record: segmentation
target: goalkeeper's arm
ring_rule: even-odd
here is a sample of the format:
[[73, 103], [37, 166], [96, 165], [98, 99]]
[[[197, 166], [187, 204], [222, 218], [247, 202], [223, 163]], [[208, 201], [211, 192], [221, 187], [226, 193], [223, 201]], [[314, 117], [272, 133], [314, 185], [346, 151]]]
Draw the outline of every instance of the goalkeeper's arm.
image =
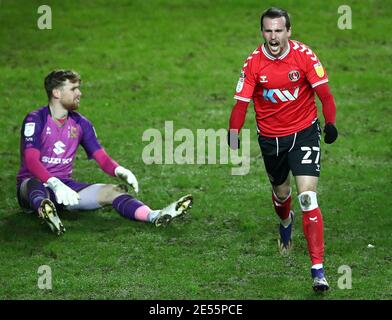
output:
[[111, 176], [115, 176], [115, 169], [120, 165], [110, 157], [103, 148], [101, 148], [93, 153], [92, 155], [95, 160], [101, 169], [106, 173]]
[[125, 181], [133, 187], [136, 193], [138, 193], [138, 183], [136, 178], [130, 170], [125, 168], [121, 166], [109, 156], [103, 148], [101, 148], [93, 153], [93, 157], [96, 161], [102, 170], [109, 175], [113, 176], [117, 176]]
[[52, 189], [56, 197], [57, 203], [65, 205], [76, 205], [79, 201], [79, 197], [78, 193], [73, 190], [66, 185], [60, 180], [52, 175], [43, 165], [40, 161], [40, 150], [33, 148], [28, 148], [23, 152], [24, 162], [28, 170], [46, 186]]

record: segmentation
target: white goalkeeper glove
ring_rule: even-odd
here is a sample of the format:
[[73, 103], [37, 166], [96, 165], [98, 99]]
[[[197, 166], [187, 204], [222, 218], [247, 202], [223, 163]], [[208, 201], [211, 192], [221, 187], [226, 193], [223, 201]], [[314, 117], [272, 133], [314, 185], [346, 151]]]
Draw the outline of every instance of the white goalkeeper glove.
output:
[[138, 182], [134, 174], [129, 170], [121, 166], [118, 166], [115, 170], [115, 172], [114, 172], [116, 176], [124, 180], [130, 185], [134, 188], [134, 189], [137, 194], [139, 190], [138, 186]]
[[79, 198], [80, 200], [79, 194], [70, 188], [62, 182], [57, 178], [56, 177], [52, 177], [47, 180], [46, 185], [51, 189], [52, 189], [55, 194], [57, 202], [66, 206], [71, 205], [77, 205], [79, 202]]

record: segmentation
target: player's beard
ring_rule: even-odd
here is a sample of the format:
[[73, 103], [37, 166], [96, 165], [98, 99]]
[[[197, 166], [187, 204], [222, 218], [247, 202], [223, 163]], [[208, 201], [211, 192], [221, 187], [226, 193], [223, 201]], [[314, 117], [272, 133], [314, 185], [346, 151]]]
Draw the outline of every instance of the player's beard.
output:
[[79, 97], [78, 99], [75, 99], [70, 102], [64, 103], [63, 102], [63, 106], [66, 110], [70, 111], [74, 111], [78, 109], [79, 107], [80, 101]]

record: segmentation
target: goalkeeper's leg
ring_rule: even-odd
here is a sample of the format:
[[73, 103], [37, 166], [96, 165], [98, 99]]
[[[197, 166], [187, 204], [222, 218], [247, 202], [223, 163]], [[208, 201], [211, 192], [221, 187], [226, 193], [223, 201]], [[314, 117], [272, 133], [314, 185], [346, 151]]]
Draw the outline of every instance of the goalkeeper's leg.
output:
[[189, 194], [182, 197], [177, 200], [161, 210], [155, 210], [149, 215], [156, 214], [152, 222], [157, 226], [165, 225], [169, 224], [172, 220], [184, 215], [188, 212], [188, 210], [192, 208], [193, 200], [193, 196]]
[[181, 198], [167, 207], [161, 210], [153, 210], [147, 205], [127, 193], [127, 187], [124, 185], [102, 184], [93, 184], [79, 191], [80, 200], [78, 205], [65, 207], [69, 210], [94, 210], [108, 205], [112, 205], [112, 207], [124, 217], [130, 220], [144, 221], [153, 223], [157, 226], [166, 225], [173, 219], [185, 214], [192, 204], [192, 197], [189, 195]]
[[18, 201], [22, 209], [26, 212], [34, 212], [42, 219], [47, 223], [51, 230], [59, 235], [65, 232], [65, 229], [62, 223], [57, 214], [57, 210], [62, 208], [60, 205], [56, 203], [55, 199], [55, 195], [48, 189], [38, 180], [33, 178], [30, 178], [25, 180], [18, 186], [17, 191], [17, 195]]
[[107, 206], [112, 205], [114, 209], [127, 219], [143, 221], [149, 221], [148, 215], [152, 210], [146, 205], [129, 194], [127, 192], [127, 188], [125, 185], [103, 184], [93, 184], [84, 188], [78, 192], [80, 199], [78, 205], [68, 206], [65, 208], [70, 211], [83, 210], [95, 210]]

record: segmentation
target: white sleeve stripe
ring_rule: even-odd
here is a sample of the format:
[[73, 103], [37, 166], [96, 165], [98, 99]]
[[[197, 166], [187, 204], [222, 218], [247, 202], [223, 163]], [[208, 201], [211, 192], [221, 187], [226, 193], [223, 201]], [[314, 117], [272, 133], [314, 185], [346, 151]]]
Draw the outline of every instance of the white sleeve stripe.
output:
[[249, 102], [252, 100], [248, 98], [244, 98], [236, 95], [235, 94], [234, 99], [240, 100], [245, 102]]
[[314, 88], [324, 83], [328, 82], [328, 79], [323, 79], [325, 80], [322, 80], [311, 85], [312, 87], [313, 88]]

